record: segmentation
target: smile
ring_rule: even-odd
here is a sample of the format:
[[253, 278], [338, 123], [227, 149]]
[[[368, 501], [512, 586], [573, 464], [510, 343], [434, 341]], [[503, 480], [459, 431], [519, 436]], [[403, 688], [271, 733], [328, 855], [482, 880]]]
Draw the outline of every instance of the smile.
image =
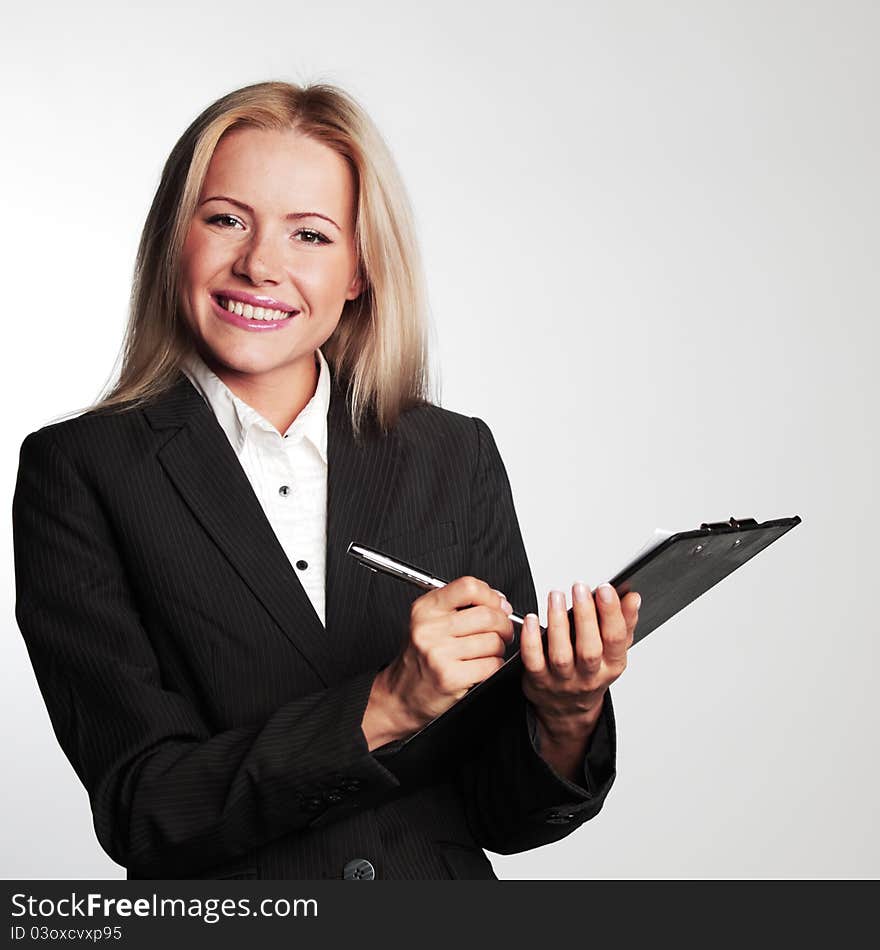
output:
[[248, 319], [271, 321], [276, 321], [286, 319], [296, 314], [298, 310], [287, 311], [256, 306], [218, 295], [215, 298], [220, 307], [243, 318]]
[[300, 312], [299, 310], [285, 311], [272, 308], [258, 307], [227, 298], [222, 295], [210, 295], [212, 310], [220, 320], [246, 331], [256, 332], [282, 329], [295, 323], [294, 319]]

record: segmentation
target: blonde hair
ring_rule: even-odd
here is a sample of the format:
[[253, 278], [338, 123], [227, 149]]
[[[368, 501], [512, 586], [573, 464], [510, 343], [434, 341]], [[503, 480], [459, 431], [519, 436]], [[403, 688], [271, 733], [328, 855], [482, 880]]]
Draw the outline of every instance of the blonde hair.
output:
[[340, 377], [349, 393], [352, 424], [357, 435], [367, 412], [384, 431], [393, 426], [404, 408], [429, 402], [428, 307], [420, 255], [409, 200], [393, 158], [372, 120], [350, 94], [329, 83], [302, 85], [283, 82], [263, 82], [236, 89], [207, 107], [184, 132], [167, 159], [138, 247], [119, 379], [111, 391], [88, 409], [121, 411], [140, 407], [169, 388], [195, 345], [177, 304], [181, 252], [215, 148], [225, 133], [240, 126], [273, 130], [294, 129], [326, 145], [346, 159], [354, 175], [356, 202], [356, 244], [364, 289], [356, 299], [345, 301], [338, 326], [321, 348], [334, 376]]

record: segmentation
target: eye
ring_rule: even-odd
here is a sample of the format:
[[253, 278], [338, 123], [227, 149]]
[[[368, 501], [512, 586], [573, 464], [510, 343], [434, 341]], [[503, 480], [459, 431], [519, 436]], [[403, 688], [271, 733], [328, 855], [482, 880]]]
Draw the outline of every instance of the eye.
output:
[[218, 223], [222, 221], [231, 221], [235, 223], [241, 224], [240, 220], [231, 215], [223, 213], [212, 216], [208, 219], [208, 223]]
[[319, 245], [332, 243], [327, 237], [320, 232], [312, 229], [301, 229], [294, 233], [304, 237], [303, 243]]

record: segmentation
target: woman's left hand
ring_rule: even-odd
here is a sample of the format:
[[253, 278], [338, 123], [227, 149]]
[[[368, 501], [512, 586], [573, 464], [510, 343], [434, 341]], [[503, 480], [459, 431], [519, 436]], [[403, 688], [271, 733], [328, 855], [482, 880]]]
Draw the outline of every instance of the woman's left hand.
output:
[[[524, 669], [522, 683], [524, 695], [534, 708], [538, 725], [540, 754], [563, 776], [580, 782], [586, 746], [601, 712], [606, 690], [626, 668], [628, 648], [632, 645], [641, 597], [635, 592], [628, 593], [621, 602], [612, 585], [602, 585], [597, 589], [595, 599], [586, 585], [578, 583], [572, 587], [575, 636], [573, 645], [564, 596], [561, 591], [551, 591], [548, 599], [547, 656], [543, 648], [537, 616], [528, 614], [521, 632], [520, 649]], [[611, 593], [607, 602], [601, 595]]]

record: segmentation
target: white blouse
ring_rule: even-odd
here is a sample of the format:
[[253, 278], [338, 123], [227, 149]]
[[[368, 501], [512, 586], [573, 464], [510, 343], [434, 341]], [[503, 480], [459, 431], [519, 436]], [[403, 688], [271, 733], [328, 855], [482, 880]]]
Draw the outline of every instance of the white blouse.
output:
[[316, 392], [283, 435], [258, 412], [233, 393], [206, 364], [198, 354], [194, 354], [181, 368], [210, 406], [233, 448], [276, 535], [322, 623], [326, 626], [325, 609], [326, 506], [327, 484], [327, 421], [331, 383], [329, 366], [319, 348], [315, 352], [319, 376]]

